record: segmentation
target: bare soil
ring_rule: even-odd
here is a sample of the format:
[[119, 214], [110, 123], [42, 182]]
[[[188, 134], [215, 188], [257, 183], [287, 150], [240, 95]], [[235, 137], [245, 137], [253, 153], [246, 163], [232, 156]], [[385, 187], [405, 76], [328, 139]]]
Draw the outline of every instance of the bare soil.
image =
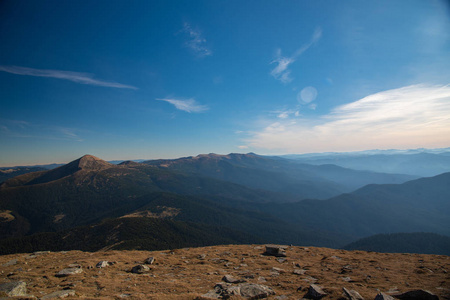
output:
[[[338, 299], [343, 297], [342, 287], [358, 291], [365, 299], [374, 299], [378, 292], [394, 293], [420, 289], [428, 290], [443, 299], [450, 299], [450, 257], [441, 255], [401, 254], [389, 254], [360, 251], [350, 251], [311, 247], [288, 247], [286, 260], [270, 256], [261, 255], [265, 249], [263, 245], [228, 245], [160, 251], [102, 251], [93, 253], [77, 251], [6, 255], [0, 257], [0, 283], [20, 280], [27, 283], [28, 293], [38, 298], [56, 291], [71, 289], [76, 290], [76, 296], [65, 299], [194, 299], [213, 289], [216, 283], [221, 282], [223, 275], [230, 275], [248, 282], [261, 284], [271, 287], [276, 293], [271, 299], [284, 295], [289, 299], [302, 299], [311, 283], [319, 284], [328, 294], [324, 299]], [[150, 266], [150, 272], [143, 274], [135, 274], [130, 272], [133, 266], [143, 263], [148, 257], [155, 257], [155, 262]], [[82, 273], [60, 278], [54, 276], [58, 271], [79, 264], [83, 269]], [[104, 268], [96, 268], [96, 263], [105, 260], [116, 263]], [[10, 264], [16, 258], [17, 264]]]

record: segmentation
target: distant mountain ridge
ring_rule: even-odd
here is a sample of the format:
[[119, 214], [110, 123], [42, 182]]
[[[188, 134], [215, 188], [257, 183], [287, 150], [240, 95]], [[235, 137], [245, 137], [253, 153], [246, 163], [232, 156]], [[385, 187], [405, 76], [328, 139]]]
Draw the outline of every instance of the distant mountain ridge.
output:
[[316, 153], [295, 155], [284, 155], [280, 157], [296, 160], [300, 162], [317, 165], [328, 164], [334, 164], [340, 166], [358, 170], [367, 170], [386, 173], [396, 173], [413, 175], [423, 177], [433, 176], [450, 171], [450, 148], [442, 148], [440, 149], [423, 149], [401, 150], [375, 150], [355, 152], [333, 153]]
[[[234, 242], [236, 234], [250, 237], [255, 240], [273, 243], [341, 247], [356, 239], [382, 233], [422, 231], [450, 234], [450, 172], [429, 178], [422, 178], [402, 183], [409, 176], [357, 171], [332, 165], [309, 165], [286, 159], [266, 157], [251, 153], [223, 155], [209, 154], [171, 160], [147, 161], [143, 163], [124, 161], [118, 165], [107, 162], [89, 154], [55, 169], [24, 174], [7, 180], [0, 185], [0, 238], [20, 238], [24, 236], [53, 232], [57, 236], [74, 232], [86, 232], [86, 226], [100, 226], [105, 219], [114, 220], [124, 217], [153, 218], [165, 218], [178, 222], [182, 228], [200, 228], [195, 226], [205, 224], [205, 229], [214, 227], [227, 234], [222, 237]], [[369, 184], [348, 193], [341, 193], [338, 189], [351, 190], [351, 185], [358, 186], [371, 181], [387, 181], [391, 184]], [[306, 200], [305, 195], [317, 195], [318, 191], [332, 195], [320, 200], [313, 196]], [[26, 237], [27, 243], [34, 239]], [[198, 224], [193, 227], [187, 223]]]
[[232, 153], [227, 155], [208, 154], [169, 160], [149, 160], [142, 163], [161, 168], [191, 174], [201, 175], [245, 185], [249, 187], [296, 195], [300, 198], [313, 198], [324, 199], [354, 190], [370, 183], [401, 183], [418, 177], [399, 174], [387, 174], [365, 171], [357, 171], [333, 165], [325, 165], [319, 166], [300, 163], [282, 158], [261, 156], [253, 153], [243, 154]]

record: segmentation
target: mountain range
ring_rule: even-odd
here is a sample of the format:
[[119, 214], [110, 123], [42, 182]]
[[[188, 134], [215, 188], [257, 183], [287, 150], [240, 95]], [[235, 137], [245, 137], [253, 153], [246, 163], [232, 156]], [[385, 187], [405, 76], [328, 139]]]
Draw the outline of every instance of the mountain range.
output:
[[[0, 186], [0, 248], [2, 253], [12, 253], [18, 249], [42, 250], [52, 246], [54, 250], [72, 249], [97, 250], [107, 247], [118, 249], [142, 247], [163, 249], [170, 242], [178, 246], [201, 246], [211, 244], [264, 242], [335, 247], [341, 247], [360, 238], [382, 233], [413, 232], [433, 232], [450, 236], [450, 172], [433, 177], [417, 179], [413, 176], [356, 170], [330, 165], [312, 165], [285, 158], [264, 157], [252, 153], [222, 155], [210, 154], [171, 160], [154, 160], [141, 162], [126, 161], [116, 165], [90, 155], [86, 155], [65, 165], [52, 169], [23, 174], [6, 180]], [[188, 242], [185, 238], [190, 233], [193, 238]], [[161, 229], [163, 234], [155, 235]]]

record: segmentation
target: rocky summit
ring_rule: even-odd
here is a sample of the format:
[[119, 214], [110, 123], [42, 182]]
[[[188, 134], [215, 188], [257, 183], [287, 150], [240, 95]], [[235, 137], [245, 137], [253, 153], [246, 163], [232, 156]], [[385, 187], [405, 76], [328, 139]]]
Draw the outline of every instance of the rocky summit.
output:
[[[450, 257], [442, 255], [404, 254], [393, 254], [359, 251], [336, 250], [325, 248], [266, 245], [228, 245], [158, 251], [109, 251], [87, 252], [78, 251], [44, 252], [0, 256], [1, 275], [0, 284], [0, 297], [18, 299], [207, 299], [360, 299], [450, 299]], [[283, 260], [275, 253], [271, 254], [274, 248], [283, 249]]]

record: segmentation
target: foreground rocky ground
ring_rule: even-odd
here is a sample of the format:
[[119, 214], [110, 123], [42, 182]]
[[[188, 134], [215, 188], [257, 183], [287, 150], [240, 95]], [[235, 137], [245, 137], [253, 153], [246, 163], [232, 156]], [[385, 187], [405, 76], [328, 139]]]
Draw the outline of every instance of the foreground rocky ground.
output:
[[429, 291], [441, 299], [450, 299], [450, 256], [410, 254], [387, 254], [359, 251], [349, 251], [310, 247], [286, 247], [285, 257], [264, 255], [265, 245], [230, 245], [160, 251], [106, 251], [91, 253], [78, 251], [23, 254], [0, 256], [0, 297], [26, 293], [28, 296], [15, 296], [22, 299], [32, 298], [49, 299], [61, 297], [83, 299], [202, 299], [232, 296], [231, 299], [241, 299], [241, 296], [232, 295], [234, 291], [243, 295], [264, 285], [268, 299], [299, 299], [312, 296], [308, 292], [311, 285], [321, 287], [326, 294], [322, 299], [351, 299], [343, 293], [344, 289], [357, 291], [363, 299], [374, 299], [381, 292], [392, 295], [398, 295], [404, 292], [421, 289]]

